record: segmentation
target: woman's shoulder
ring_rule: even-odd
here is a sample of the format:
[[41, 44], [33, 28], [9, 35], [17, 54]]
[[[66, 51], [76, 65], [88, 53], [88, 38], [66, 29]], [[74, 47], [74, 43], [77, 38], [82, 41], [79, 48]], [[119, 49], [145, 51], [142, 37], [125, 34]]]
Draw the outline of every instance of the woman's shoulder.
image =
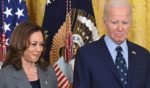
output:
[[46, 68], [43, 68], [38, 65], [37, 66], [39, 69], [45, 72], [49, 72], [47, 73], [54, 71], [53, 66], [49, 64]]
[[12, 74], [14, 70], [15, 72], [15, 69], [12, 65], [8, 65], [4, 67], [0, 70], [0, 74], [1, 76], [10, 77]]
[[49, 65], [47, 68], [46, 72], [47, 74], [52, 76], [55, 75], [55, 71], [52, 65]]
[[13, 70], [15, 70], [14, 66], [10, 65], [6, 65], [8, 66], [3, 67], [0, 71], [5, 72], [9, 72]]
[[48, 67], [48, 71], [51, 71], [49, 72], [54, 71], [54, 69], [52, 65], [49, 65]]

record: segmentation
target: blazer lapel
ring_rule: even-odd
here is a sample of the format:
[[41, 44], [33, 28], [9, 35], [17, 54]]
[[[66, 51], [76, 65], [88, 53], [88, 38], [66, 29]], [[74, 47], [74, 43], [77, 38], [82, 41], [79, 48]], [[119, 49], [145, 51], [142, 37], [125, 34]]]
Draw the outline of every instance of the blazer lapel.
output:
[[38, 67], [38, 74], [40, 82], [40, 84], [41, 88], [49, 88], [50, 85], [49, 84], [48, 78], [46, 77], [48, 77], [48, 73], [47, 72], [42, 70]]
[[26, 76], [24, 71], [22, 70], [18, 70], [20, 71], [15, 71], [12, 73], [14, 78], [14, 82], [16, 86], [16, 88], [32, 88], [27, 78], [27, 76]]
[[129, 41], [128, 43], [128, 64], [129, 62], [128, 71], [128, 87], [131, 86], [132, 82], [131, 78], [132, 80], [133, 78], [132, 79], [134, 71], [135, 66], [136, 54], [136, 52], [130, 43]]
[[99, 55], [103, 55], [99, 57], [103, 57], [102, 58], [108, 68], [109, 70], [110, 68], [110, 70], [114, 75], [114, 76], [117, 80], [120, 85], [121, 86], [122, 86], [120, 78], [114, 63], [110, 53], [104, 41], [104, 35], [99, 41], [99, 43], [97, 44], [100, 48], [99, 47], [100, 51], [98, 52], [102, 53]]

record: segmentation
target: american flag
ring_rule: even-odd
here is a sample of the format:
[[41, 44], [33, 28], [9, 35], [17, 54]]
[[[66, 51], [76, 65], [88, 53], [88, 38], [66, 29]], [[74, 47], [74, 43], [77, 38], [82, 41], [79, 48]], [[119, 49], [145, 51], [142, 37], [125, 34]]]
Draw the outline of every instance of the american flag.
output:
[[[43, 22], [43, 25], [42, 25], [45, 30], [45, 34], [46, 32], [48, 36], [47, 38], [46, 53], [45, 58], [48, 59], [49, 59], [50, 55], [51, 48], [53, 44], [53, 41], [52, 41], [56, 33], [58, 33], [58, 32], [60, 28], [66, 20], [66, 10], [67, 12], [70, 8], [74, 14], [71, 16], [75, 18], [70, 21], [72, 22], [71, 29], [72, 31], [78, 28], [79, 30], [79, 26], [81, 26], [82, 29], [84, 25], [85, 27], [85, 24], [82, 24], [82, 26], [78, 24], [76, 23], [78, 22], [77, 18], [84, 18], [84, 21], [81, 20], [81, 22], [86, 23], [85, 21], [92, 23], [93, 19], [91, 22], [90, 16], [93, 16], [94, 18], [94, 14], [92, 6], [92, 0], [52, 0], [47, 0], [47, 6], [46, 4], [45, 14]], [[64, 59], [67, 59], [62, 56], [63, 57], [58, 58], [58, 60], [54, 62], [54, 64], [53, 66], [56, 73], [58, 84], [58, 88], [69, 88], [73, 87], [71, 86], [73, 82], [73, 71], [74, 65], [74, 61], [71, 62], [71, 66], [70, 63], [68, 65], [68, 61], [67, 64]], [[68, 44], [73, 45], [70, 42], [71, 38], [70, 40], [68, 36], [68, 41], [70, 41], [65, 44], [67, 45]], [[53, 57], [49, 60], [53, 60], [54, 59]], [[52, 49], [57, 52], [57, 48], [56, 50]], [[68, 1], [68, 6], [66, 2], [67, 2]], [[68, 54], [68, 56], [72, 56], [70, 55]], [[58, 46], [57, 43], [56, 46]], [[69, 51], [69, 50], [70, 49], [66, 50]], [[92, 27], [91, 25], [90, 28]], [[83, 17], [82, 15], [83, 13]], [[88, 28], [87, 26], [86, 28]], [[66, 47], [68, 46], [64, 46]], [[55, 52], [54, 54], [56, 54]], [[74, 60], [73, 58], [72, 60]], [[73, 67], [71, 68], [69, 67]], [[88, 20], [90, 21], [87, 21]], [[93, 24], [94, 26], [94, 23]]]
[[0, 16], [2, 19], [0, 21], [1, 21], [0, 24], [1, 22], [0, 29], [0, 37], [1, 39], [0, 52], [2, 55], [0, 57], [0, 61], [4, 61], [5, 58], [4, 57], [6, 53], [6, 47], [9, 46], [9, 41], [11, 34], [16, 26], [21, 22], [23, 21], [27, 21], [29, 19], [27, 11], [26, 3], [25, 0], [1, 0], [0, 2], [1, 6], [0, 4], [1, 8], [0, 6], [1, 10], [0, 11], [1, 11]]

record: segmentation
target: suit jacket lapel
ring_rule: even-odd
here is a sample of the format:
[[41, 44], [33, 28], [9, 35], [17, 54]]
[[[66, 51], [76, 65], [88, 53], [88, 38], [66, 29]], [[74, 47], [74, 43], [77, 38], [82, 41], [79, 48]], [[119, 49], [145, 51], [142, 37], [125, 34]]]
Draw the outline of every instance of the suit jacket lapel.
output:
[[133, 75], [135, 66], [136, 54], [136, 52], [132, 46], [132, 44], [128, 41], [127, 40], [128, 46], [128, 64], [129, 62], [128, 71], [128, 87], [131, 86], [132, 82], [131, 78], [132, 79], [133, 79]]
[[[17, 88], [32, 88], [31, 84], [30, 84], [26, 75], [24, 71], [22, 70], [18, 70], [20, 71], [14, 71], [13, 74], [14, 80], [15, 82], [14, 83], [16, 84]], [[41, 88], [48, 88], [48, 86], [50, 86], [48, 82], [48, 78], [46, 77], [48, 77], [48, 73], [46, 73], [46, 71], [41, 70], [38, 66], [38, 74], [40, 82], [40, 84]]]
[[26, 76], [24, 71], [23, 70], [19, 70], [19, 71], [14, 70], [12, 74], [13, 74], [14, 80], [14, 82], [16, 86], [16, 88], [32, 88], [28, 80], [27, 76]]
[[46, 73], [48, 72], [41, 70], [38, 66], [38, 73], [40, 74], [38, 74], [40, 81], [41, 88], [49, 88], [50, 85], [49, 84], [48, 77], [47, 79], [48, 75], [49, 74], [51, 73]]
[[106, 68], [107, 66], [109, 70], [110, 68], [110, 70], [114, 75], [114, 76], [117, 80], [120, 85], [121, 86], [122, 86], [121, 83], [121, 81], [118, 73], [112, 58], [110, 53], [106, 45], [104, 39], [104, 35], [99, 41], [99, 43], [97, 45], [99, 46], [99, 50], [101, 50], [98, 52], [103, 53], [99, 55], [103, 55], [99, 57], [103, 57], [102, 58], [104, 61], [106, 65]]

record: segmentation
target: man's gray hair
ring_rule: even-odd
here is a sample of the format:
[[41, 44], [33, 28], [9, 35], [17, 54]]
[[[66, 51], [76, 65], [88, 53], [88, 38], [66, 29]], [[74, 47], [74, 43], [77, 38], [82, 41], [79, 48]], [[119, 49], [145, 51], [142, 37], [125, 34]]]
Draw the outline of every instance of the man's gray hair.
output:
[[110, 13], [108, 13], [110, 8], [117, 7], [128, 7], [129, 9], [129, 15], [132, 15], [132, 9], [131, 5], [128, 0], [107, 0], [104, 6], [104, 19], [106, 19], [109, 14]]

